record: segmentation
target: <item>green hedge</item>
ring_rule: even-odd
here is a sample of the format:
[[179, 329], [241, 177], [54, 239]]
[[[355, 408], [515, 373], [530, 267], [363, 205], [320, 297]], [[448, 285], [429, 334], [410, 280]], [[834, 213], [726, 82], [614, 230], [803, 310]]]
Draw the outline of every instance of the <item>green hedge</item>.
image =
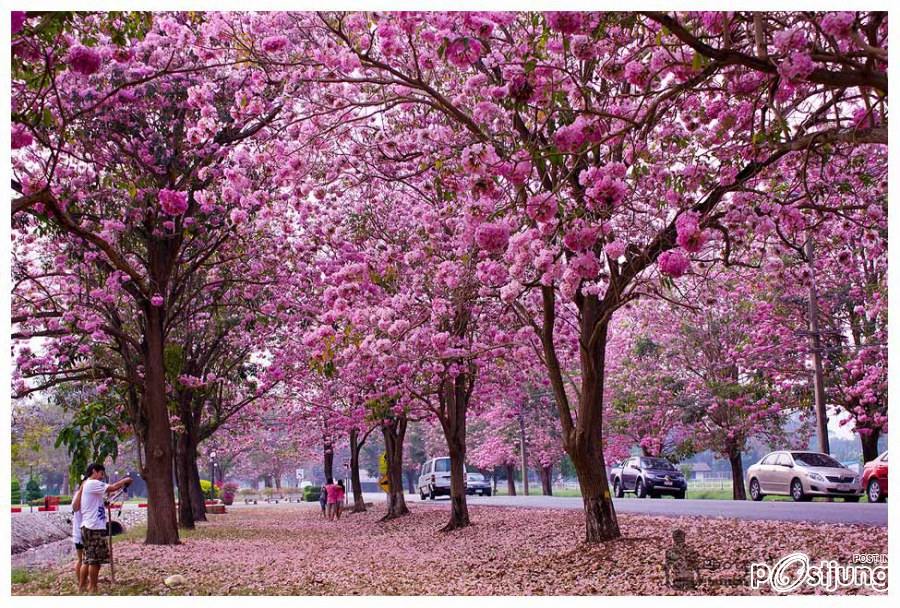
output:
[[319, 495], [322, 490], [320, 486], [308, 486], [303, 489], [303, 500], [309, 502], [315, 502], [319, 500]]
[[22, 497], [21, 498], [20, 483], [17, 478], [11, 478], [11, 504], [16, 505], [20, 504]]

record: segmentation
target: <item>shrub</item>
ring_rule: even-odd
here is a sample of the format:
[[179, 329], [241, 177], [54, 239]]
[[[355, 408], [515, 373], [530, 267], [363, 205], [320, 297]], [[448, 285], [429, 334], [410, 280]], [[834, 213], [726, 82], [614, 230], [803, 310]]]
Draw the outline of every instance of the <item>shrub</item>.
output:
[[303, 488], [303, 500], [307, 502], [315, 502], [319, 500], [319, 495], [322, 490], [320, 486], [311, 485]]
[[32, 476], [28, 481], [26, 485], [26, 498], [29, 502], [33, 500], [42, 498], [44, 494], [37, 480]]
[[20, 504], [22, 500], [20, 489], [20, 483], [18, 479], [14, 477], [11, 480], [11, 503], [14, 505]]
[[222, 500], [225, 505], [229, 505], [233, 504], [235, 494], [238, 489], [238, 484], [231, 482], [225, 482], [222, 487]]
[[238, 494], [242, 496], [249, 496], [256, 495], [258, 491], [252, 488], [243, 488], [239, 490], [238, 489]]
[[213, 499], [218, 498], [218, 488], [213, 487], [210, 481], [201, 479], [200, 484], [203, 495], [206, 499]]

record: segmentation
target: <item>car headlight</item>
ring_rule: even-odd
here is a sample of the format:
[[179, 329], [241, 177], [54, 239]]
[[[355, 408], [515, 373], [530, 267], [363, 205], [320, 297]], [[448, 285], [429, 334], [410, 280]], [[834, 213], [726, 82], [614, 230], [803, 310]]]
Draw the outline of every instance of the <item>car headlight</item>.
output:
[[817, 481], [824, 482], [825, 478], [821, 475], [815, 472], [808, 472], [807, 474], [810, 479]]

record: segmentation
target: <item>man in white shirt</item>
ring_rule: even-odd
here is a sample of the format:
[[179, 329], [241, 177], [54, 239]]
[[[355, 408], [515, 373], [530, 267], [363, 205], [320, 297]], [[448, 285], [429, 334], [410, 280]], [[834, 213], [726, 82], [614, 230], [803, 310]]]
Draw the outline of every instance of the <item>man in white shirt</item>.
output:
[[97, 593], [97, 582], [101, 565], [109, 562], [109, 547], [107, 541], [107, 522], [105, 506], [106, 496], [130, 484], [132, 478], [126, 477], [113, 484], [105, 484], [105, 466], [96, 463], [90, 465], [76, 497], [77, 502], [73, 501], [73, 508], [80, 510], [82, 521], [81, 533], [83, 549], [83, 564], [80, 575], [79, 590], [83, 591], [86, 586], [89, 593]]

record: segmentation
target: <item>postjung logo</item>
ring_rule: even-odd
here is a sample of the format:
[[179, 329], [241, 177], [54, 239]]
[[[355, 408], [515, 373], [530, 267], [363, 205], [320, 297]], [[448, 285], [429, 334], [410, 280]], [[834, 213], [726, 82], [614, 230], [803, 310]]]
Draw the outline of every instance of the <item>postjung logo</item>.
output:
[[802, 591], [806, 589], [817, 589], [831, 593], [843, 588], [852, 588], [857, 589], [868, 588], [880, 592], [886, 592], [888, 583], [887, 556], [855, 555], [852, 563], [841, 563], [835, 560], [823, 560], [813, 564], [808, 554], [800, 552], [794, 552], [783, 557], [773, 565], [756, 562], [749, 565], [750, 587], [755, 590], [767, 586], [777, 593], [789, 593]]
[[679, 591], [692, 591], [699, 588], [726, 587], [739, 588], [748, 586], [753, 589], [769, 588], [776, 593], [798, 593], [817, 589], [829, 594], [844, 588], [863, 589], [867, 588], [877, 592], [886, 592], [888, 583], [887, 556], [882, 554], [856, 554], [849, 564], [826, 559], [814, 564], [806, 553], [795, 552], [781, 558], [774, 564], [755, 562], [729, 562], [723, 565], [718, 559], [701, 557], [695, 549], [686, 544], [686, 533], [679, 528], [672, 532], [673, 541], [671, 547], [666, 551], [664, 568], [666, 586]]

